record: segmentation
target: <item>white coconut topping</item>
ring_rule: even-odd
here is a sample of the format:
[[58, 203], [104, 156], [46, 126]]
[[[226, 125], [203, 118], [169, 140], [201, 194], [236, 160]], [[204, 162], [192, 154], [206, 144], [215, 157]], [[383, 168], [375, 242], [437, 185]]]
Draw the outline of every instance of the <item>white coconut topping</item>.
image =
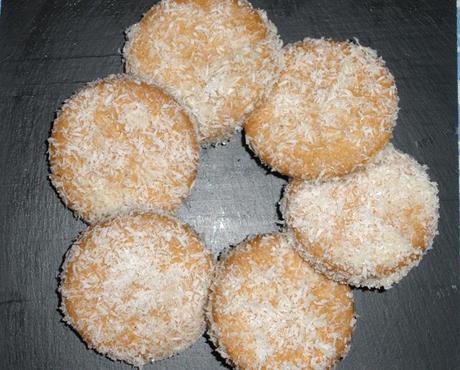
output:
[[49, 151], [52, 182], [66, 205], [87, 221], [93, 222], [105, 217], [135, 209], [161, 209], [173, 212], [189, 192], [195, 178], [198, 164], [199, 148], [192, 122], [176, 102], [158, 88], [127, 76], [110, 76], [106, 79], [91, 83], [66, 102], [56, 118], [49, 144]]
[[61, 309], [64, 315], [64, 320], [75, 329], [90, 348], [115, 360], [121, 360], [140, 367], [147, 362], [168, 357], [191, 345], [205, 330], [204, 307], [212, 274], [212, 258], [197, 236], [189, 227], [170, 217], [144, 213], [127, 215], [91, 226], [75, 243], [67, 254], [62, 270], [59, 292], [62, 297]]
[[246, 140], [255, 153], [266, 163], [276, 171], [292, 177], [307, 179], [326, 178], [343, 175], [366, 163], [380, 151], [388, 141], [397, 117], [398, 98], [394, 78], [374, 50], [351, 42], [336, 42], [331, 40], [307, 38], [301, 42], [289, 45], [284, 48], [285, 66], [270, 94], [250, 116], [245, 126]]
[[412, 267], [418, 264], [423, 255], [431, 246], [434, 237], [437, 233], [438, 211], [439, 205], [437, 185], [430, 181], [426, 172], [427, 168], [420, 165], [412, 158], [398, 151], [390, 144], [366, 169], [332, 181], [321, 183], [315, 183], [297, 180], [291, 181], [286, 190], [282, 205], [283, 212], [288, 226], [293, 229], [299, 241], [298, 250], [315, 268], [335, 280], [356, 286], [379, 287], [389, 288], [407, 274]]
[[267, 18], [265, 12], [255, 9], [246, 1], [224, 0], [189, 0], [183, 1], [163, 0], [150, 9], [139, 23], [130, 27], [127, 32], [127, 42], [123, 51], [126, 62], [126, 70], [143, 77], [165, 88], [187, 107], [197, 120], [199, 128], [199, 139], [202, 144], [215, 143], [226, 139], [240, 128], [246, 115], [254, 109], [255, 105], [272, 84], [281, 63], [281, 43], [276, 28]]
[[207, 316], [210, 323], [210, 335], [219, 352], [239, 369], [324, 369], [329, 368], [346, 353], [354, 324], [352, 294], [348, 287], [335, 283], [316, 273], [294, 251], [295, 238], [288, 234], [276, 234], [255, 237], [244, 242], [226, 254], [218, 265], [217, 272], [211, 287]]

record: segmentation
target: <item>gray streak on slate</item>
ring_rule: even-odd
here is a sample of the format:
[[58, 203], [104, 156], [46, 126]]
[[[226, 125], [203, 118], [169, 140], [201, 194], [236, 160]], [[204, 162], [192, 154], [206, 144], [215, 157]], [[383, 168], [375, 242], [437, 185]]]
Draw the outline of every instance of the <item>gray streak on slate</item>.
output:
[[[77, 220], [65, 209], [48, 183], [45, 144], [55, 112], [62, 102], [87, 81], [123, 71], [119, 51], [123, 43], [123, 30], [138, 19], [151, 5], [151, 1], [83, 0], [12, 0], [3, 2], [0, 23], [0, 204], [0, 369], [130, 369], [127, 365], [112, 362], [86, 349], [75, 333], [61, 323], [57, 310], [56, 277], [64, 253], [85, 225]], [[377, 49], [395, 75], [401, 99], [401, 110], [393, 143], [430, 167], [430, 176], [439, 183], [441, 203], [440, 235], [436, 239], [434, 247], [418, 267], [396, 287], [384, 293], [360, 290], [355, 291], [358, 321], [350, 353], [337, 369], [437, 369], [460, 369], [458, 221], [458, 185], [457, 178], [455, 1], [394, 0], [332, 1], [268, 0], [254, 3], [264, 8], [286, 42], [299, 40], [306, 36], [345, 39], [357, 37], [361, 43]], [[242, 145], [241, 135], [236, 135], [228, 145], [202, 150], [202, 160], [196, 185], [191, 195], [179, 212], [179, 216], [197, 230], [215, 254], [230, 244], [235, 244], [250, 234], [277, 230], [278, 215], [275, 207], [286, 179], [274, 175], [258, 165]], [[205, 339], [201, 339], [188, 350], [174, 358], [151, 365], [146, 369], [223, 369]]]

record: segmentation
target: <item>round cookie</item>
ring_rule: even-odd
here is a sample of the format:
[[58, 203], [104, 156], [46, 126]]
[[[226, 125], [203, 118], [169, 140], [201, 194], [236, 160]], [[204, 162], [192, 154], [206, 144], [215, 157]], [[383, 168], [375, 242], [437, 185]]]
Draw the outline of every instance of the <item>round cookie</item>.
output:
[[149, 362], [169, 357], [191, 345], [205, 330], [204, 308], [213, 271], [211, 256], [195, 233], [186, 225], [171, 217], [156, 214], [138, 213], [123, 216], [92, 225], [75, 243], [67, 254], [62, 269], [59, 291], [62, 297], [61, 310], [64, 315], [64, 320], [76, 330], [88, 347], [114, 360], [121, 360], [139, 367]]
[[123, 51], [127, 71], [139, 75], [148, 80], [153, 81], [168, 91], [189, 109], [198, 122], [199, 140], [203, 145], [220, 142], [227, 139], [241, 127], [246, 115], [251, 111], [273, 82], [281, 61], [281, 44], [276, 28], [267, 18], [265, 12], [253, 8], [249, 2], [241, 0], [163, 0], [151, 8], [138, 23], [130, 27], [127, 33], [127, 42]]
[[409, 156], [398, 151], [390, 144], [378, 157], [363, 170], [329, 182], [315, 183], [299, 180], [291, 180], [285, 192], [285, 196], [281, 203], [286, 223], [294, 232], [299, 242], [297, 248], [301, 255], [317, 270], [325, 274], [333, 280], [357, 286], [389, 288], [404, 277], [412, 267], [417, 265], [426, 251], [431, 247], [433, 239], [437, 232], [438, 211], [439, 205], [437, 185], [429, 180], [426, 169]]
[[270, 94], [249, 117], [245, 125], [246, 141], [257, 156], [274, 170], [291, 177], [305, 179], [327, 179], [344, 175], [365, 164], [379, 152], [389, 140], [396, 121], [398, 109], [398, 98], [394, 78], [374, 50], [351, 42], [339, 42], [322, 39], [308, 39], [284, 47], [285, 67]]
[[174, 211], [188, 194], [195, 180], [200, 150], [193, 125], [187, 114], [172, 98], [156, 87], [127, 76], [110, 76], [106, 79], [91, 83], [65, 102], [54, 123], [49, 143], [50, 179], [65, 204], [79, 216], [89, 223], [134, 209]]
[[274, 234], [254, 237], [242, 243], [229, 252], [219, 264], [210, 292], [207, 312], [211, 340], [217, 345], [219, 352], [239, 369], [329, 369], [342, 357], [347, 353], [355, 319], [351, 290], [347, 286], [338, 284], [315, 272], [294, 250], [295, 241], [293, 236], [288, 234]]

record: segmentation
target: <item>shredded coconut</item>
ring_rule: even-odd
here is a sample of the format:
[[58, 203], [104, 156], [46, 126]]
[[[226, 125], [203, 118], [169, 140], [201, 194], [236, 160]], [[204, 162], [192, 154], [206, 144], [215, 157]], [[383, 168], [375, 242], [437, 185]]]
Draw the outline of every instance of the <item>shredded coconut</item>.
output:
[[306, 179], [329, 178], [346, 174], [365, 164], [380, 151], [389, 140], [396, 121], [398, 109], [398, 98], [394, 79], [382, 59], [378, 58], [374, 50], [357, 44], [320, 39], [307, 39], [300, 42], [288, 45], [284, 49], [284, 68], [281, 72], [280, 77], [269, 95], [251, 115], [245, 125], [246, 141], [256, 154], [266, 163], [275, 170], [291, 177]]
[[126, 62], [126, 70], [153, 82], [166, 89], [191, 112], [198, 122], [200, 142], [205, 145], [225, 140], [240, 128], [246, 115], [253, 110], [258, 101], [272, 85], [281, 62], [281, 43], [276, 28], [267, 18], [265, 12], [251, 8], [251, 4], [245, 1], [225, 0], [192, 0], [182, 1], [164, 0], [150, 8], [140, 22], [130, 27], [127, 32], [127, 42], [123, 51]]
[[197, 236], [190, 228], [171, 217], [145, 213], [127, 215], [93, 225], [79, 238], [68, 252], [63, 266], [59, 291], [62, 297], [61, 309], [64, 315], [64, 320], [76, 330], [89, 347], [115, 360], [121, 360], [140, 367], [147, 362], [168, 357], [191, 345], [205, 330], [204, 307], [212, 274], [212, 258]]
[[347, 287], [333, 282], [314, 272], [294, 251], [295, 238], [288, 234], [276, 234], [255, 237], [244, 242], [227, 253], [219, 264], [212, 284], [207, 313], [210, 324], [210, 336], [221, 354], [241, 369], [324, 369], [329, 368], [346, 353], [354, 322], [354, 311], [351, 290]]
[[335, 280], [358, 286], [389, 288], [407, 274], [412, 267], [418, 264], [423, 255], [431, 246], [434, 237], [437, 233], [438, 211], [439, 205], [437, 185], [429, 180], [426, 169], [409, 156], [398, 151], [390, 144], [378, 157], [363, 170], [328, 182], [311, 182], [294, 180], [289, 183], [282, 204], [283, 213], [288, 226], [293, 229], [299, 241], [298, 250], [315, 268]]
[[189, 192], [195, 178], [199, 159], [199, 147], [193, 126], [189, 118], [174, 100], [157, 88], [126, 76], [110, 76], [106, 79], [90, 84], [66, 102], [55, 120], [49, 143], [49, 153], [52, 182], [65, 204], [88, 222], [93, 222], [105, 217], [135, 209], [162, 209], [168, 211], [174, 211]]

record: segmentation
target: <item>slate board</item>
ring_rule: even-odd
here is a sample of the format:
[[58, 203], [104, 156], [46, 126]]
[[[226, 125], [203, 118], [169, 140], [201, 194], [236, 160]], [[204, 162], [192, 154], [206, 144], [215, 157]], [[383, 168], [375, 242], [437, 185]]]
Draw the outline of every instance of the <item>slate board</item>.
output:
[[[14, 1], [4, 1], [0, 22], [0, 331], [0, 369], [129, 369], [127, 365], [110, 361], [86, 349], [75, 333], [61, 323], [57, 309], [56, 276], [64, 253], [85, 225], [74, 218], [58, 199], [47, 179], [46, 143], [54, 113], [61, 103], [85, 82], [123, 70], [119, 50], [124, 41], [123, 30], [136, 21], [152, 5], [151, 1], [84, 0]], [[378, 50], [395, 76], [399, 90], [401, 111], [393, 142], [398, 147], [429, 166], [431, 178], [439, 183], [441, 204], [440, 235], [436, 238], [434, 248], [416, 269], [396, 287], [384, 293], [354, 290], [358, 319], [349, 356], [339, 364], [338, 369], [460, 369], [458, 221], [457, 111], [455, 35], [455, 1], [393, 1], [333, 1], [267, 0], [254, 3], [266, 10], [286, 43], [308, 37], [326, 36], [342, 40], [357, 36], [361, 42]], [[252, 159], [238, 134], [228, 145], [203, 150], [198, 180], [192, 194], [178, 215], [203, 235], [207, 244], [215, 252], [242, 239], [248, 234], [276, 231], [278, 218], [276, 206], [285, 179], [269, 173]], [[176, 357], [150, 365], [147, 369], [213, 369], [224, 368], [202, 337], [194, 346]]]

